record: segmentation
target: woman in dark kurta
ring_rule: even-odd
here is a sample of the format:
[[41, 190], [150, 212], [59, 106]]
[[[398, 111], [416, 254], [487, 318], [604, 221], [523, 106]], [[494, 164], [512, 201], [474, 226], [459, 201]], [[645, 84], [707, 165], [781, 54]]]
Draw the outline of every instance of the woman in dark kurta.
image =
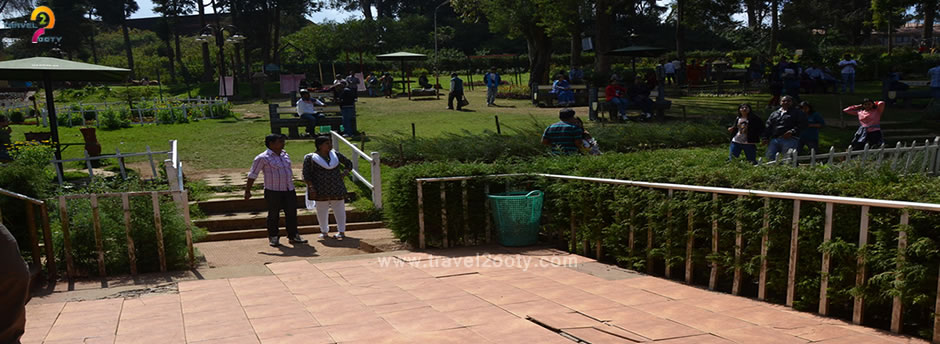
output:
[[320, 136], [315, 139], [316, 151], [308, 154], [304, 157], [302, 175], [308, 189], [308, 199], [316, 201], [316, 211], [321, 230], [320, 238], [326, 238], [329, 231], [329, 210], [332, 210], [337, 223], [338, 233], [335, 238], [341, 241], [345, 236], [346, 219], [344, 203], [347, 193], [343, 178], [348, 175], [352, 167], [352, 162], [342, 154], [333, 150], [332, 143], [329, 136]]

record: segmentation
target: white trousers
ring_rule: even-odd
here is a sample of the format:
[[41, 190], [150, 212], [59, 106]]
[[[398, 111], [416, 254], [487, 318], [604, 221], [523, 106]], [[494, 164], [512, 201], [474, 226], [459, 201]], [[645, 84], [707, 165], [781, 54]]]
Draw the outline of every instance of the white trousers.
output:
[[332, 208], [334, 216], [336, 220], [339, 233], [344, 233], [346, 229], [346, 217], [344, 200], [330, 200], [328, 201], [316, 201], [316, 209], [318, 221], [321, 229], [321, 233], [325, 234], [329, 232], [329, 209]]

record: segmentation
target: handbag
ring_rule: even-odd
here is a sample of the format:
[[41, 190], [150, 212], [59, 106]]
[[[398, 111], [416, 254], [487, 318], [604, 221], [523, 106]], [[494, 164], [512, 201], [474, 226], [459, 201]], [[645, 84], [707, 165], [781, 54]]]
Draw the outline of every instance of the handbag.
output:
[[469, 102], [465, 96], [462, 96], [460, 100], [459, 101], [459, 105], [462, 107], [468, 106], [469, 104]]

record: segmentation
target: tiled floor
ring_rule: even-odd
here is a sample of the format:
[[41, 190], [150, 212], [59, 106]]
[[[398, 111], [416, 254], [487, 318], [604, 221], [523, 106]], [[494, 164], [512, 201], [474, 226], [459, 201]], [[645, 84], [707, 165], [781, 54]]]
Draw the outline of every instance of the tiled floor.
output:
[[590, 263], [590, 259], [574, 256], [502, 255], [461, 257], [457, 250], [434, 253], [405, 253], [393, 256], [314, 264], [304, 260], [266, 265], [275, 275], [227, 279], [179, 282], [179, 294], [159, 294], [137, 298], [60, 303], [33, 303], [28, 306], [28, 321], [23, 343], [369, 343], [574, 343], [576, 338], [586, 343], [629, 343], [633, 342], [680, 343], [896, 343], [923, 342], [738, 297], [707, 291], [658, 278], [641, 276], [611, 281], [550, 263], [565, 257], [573, 260], [566, 263]]

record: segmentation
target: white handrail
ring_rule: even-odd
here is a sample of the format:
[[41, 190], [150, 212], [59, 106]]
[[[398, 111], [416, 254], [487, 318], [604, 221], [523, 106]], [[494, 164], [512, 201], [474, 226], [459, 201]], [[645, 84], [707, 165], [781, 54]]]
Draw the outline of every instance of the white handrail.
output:
[[[362, 183], [372, 191], [372, 200], [376, 209], [381, 209], [383, 205], [382, 201], [382, 197], [380, 156], [378, 152], [372, 152], [370, 156], [365, 153], [350, 142], [340, 134], [335, 131], [331, 131], [331, 140], [336, 150], [340, 142], [351, 148], [355, 156], [351, 159], [353, 163], [353, 167], [351, 174], [354, 180]], [[368, 180], [362, 176], [358, 170], [360, 158], [364, 159], [370, 164], [371, 180]]]

